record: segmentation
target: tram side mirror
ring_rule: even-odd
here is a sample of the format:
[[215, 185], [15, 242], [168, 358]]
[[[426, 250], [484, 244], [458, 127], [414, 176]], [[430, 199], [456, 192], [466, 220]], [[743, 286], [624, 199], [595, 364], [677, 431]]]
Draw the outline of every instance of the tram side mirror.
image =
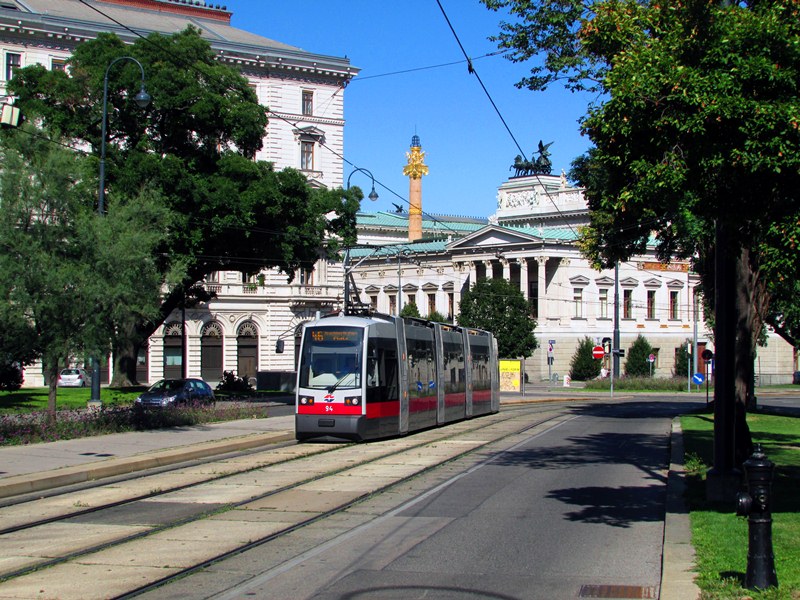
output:
[[276, 341], [275, 351], [278, 355], [284, 352], [284, 344], [285, 344], [284, 340], [280, 339]]

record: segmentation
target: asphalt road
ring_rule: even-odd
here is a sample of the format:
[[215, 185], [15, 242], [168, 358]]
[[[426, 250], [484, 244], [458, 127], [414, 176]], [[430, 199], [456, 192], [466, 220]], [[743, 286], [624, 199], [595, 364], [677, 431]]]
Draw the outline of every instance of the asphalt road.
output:
[[[467, 598], [530, 599], [624, 597], [657, 598], [660, 578], [665, 494], [671, 420], [674, 415], [701, 406], [696, 400], [678, 401], [650, 397], [645, 401], [590, 402], [568, 410], [560, 423], [519, 436], [505, 445], [446, 467], [447, 473], [418, 478], [408, 494], [398, 493], [393, 507], [382, 497], [373, 500], [388, 507], [379, 516], [352, 530], [337, 522], [343, 533], [331, 539], [312, 527], [296, 534], [309, 537], [295, 547], [264, 547], [210, 568], [201, 577], [149, 593], [147, 598], [200, 597], [223, 599], [244, 598], [384, 599], [389, 598]], [[280, 566], [264, 569], [258, 565], [274, 564], [276, 550], [287, 556]], [[314, 544], [315, 534], [326, 541]]]

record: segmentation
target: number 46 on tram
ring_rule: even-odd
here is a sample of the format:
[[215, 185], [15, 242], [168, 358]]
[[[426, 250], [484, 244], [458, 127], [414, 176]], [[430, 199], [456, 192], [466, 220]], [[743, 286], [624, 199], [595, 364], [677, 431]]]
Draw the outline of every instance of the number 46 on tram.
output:
[[326, 316], [308, 323], [303, 328], [298, 367], [296, 407], [296, 438], [301, 441], [315, 438], [358, 441], [399, 435], [472, 417], [499, 412], [499, 379], [497, 345], [491, 332], [416, 319], [377, 314], [359, 316], [338, 314]]

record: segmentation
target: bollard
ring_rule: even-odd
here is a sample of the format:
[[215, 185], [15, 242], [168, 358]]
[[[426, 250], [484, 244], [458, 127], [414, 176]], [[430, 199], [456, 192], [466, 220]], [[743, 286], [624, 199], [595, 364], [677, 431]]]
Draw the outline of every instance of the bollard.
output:
[[771, 496], [771, 487], [775, 465], [765, 455], [760, 444], [756, 444], [752, 456], [743, 464], [749, 492], [740, 492], [737, 496], [737, 516], [748, 516], [749, 537], [747, 567], [745, 582], [745, 588], [763, 590], [778, 585], [774, 562], [772, 539]]

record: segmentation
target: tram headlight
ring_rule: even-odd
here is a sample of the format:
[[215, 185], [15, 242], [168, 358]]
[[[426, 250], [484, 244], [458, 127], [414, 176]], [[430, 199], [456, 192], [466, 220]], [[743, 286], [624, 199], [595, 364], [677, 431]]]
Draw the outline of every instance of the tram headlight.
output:
[[354, 397], [345, 397], [345, 405], [354, 406], [356, 406], [360, 404], [361, 399], [358, 395]]
[[314, 398], [310, 396], [301, 396], [300, 399], [300, 404], [303, 405], [313, 405], [314, 403]]

